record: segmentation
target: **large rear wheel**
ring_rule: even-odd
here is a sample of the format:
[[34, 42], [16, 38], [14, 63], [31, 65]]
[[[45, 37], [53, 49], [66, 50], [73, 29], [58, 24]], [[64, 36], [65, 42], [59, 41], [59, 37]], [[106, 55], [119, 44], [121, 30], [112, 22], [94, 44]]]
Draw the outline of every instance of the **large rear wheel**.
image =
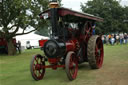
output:
[[103, 44], [101, 39], [102, 38], [96, 35], [94, 36], [93, 36], [89, 39], [88, 44], [87, 52], [88, 60], [89, 64], [92, 69], [98, 69], [102, 67], [104, 54]]
[[68, 52], [68, 53], [65, 60], [65, 68], [67, 75], [69, 79], [70, 80], [74, 80], [76, 78], [78, 70], [78, 62], [74, 52], [70, 51], [72, 52]]
[[42, 68], [40, 67], [45, 66], [44, 57], [43, 58], [40, 54], [36, 54], [38, 55], [33, 56], [30, 66], [30, 69], [32, 77], [36, 80], [40, 80], [43, 79], [45, 72], [45, 68]]

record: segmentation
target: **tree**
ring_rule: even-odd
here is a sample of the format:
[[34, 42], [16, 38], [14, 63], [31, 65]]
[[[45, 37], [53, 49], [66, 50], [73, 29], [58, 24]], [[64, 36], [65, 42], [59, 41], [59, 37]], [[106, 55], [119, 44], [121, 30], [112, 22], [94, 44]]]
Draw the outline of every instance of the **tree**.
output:
[[[13, 37], [20, 35], [27, 34], [36, 30], [41, 27], [45, 26], [46, 22], [40, 19], [39, 20], [38, 14], [44, 10], [48, 8], [48, 0], [2, 0], [0, 3], [0, 28], [1, 26], [0, 32], [0, 36], [6, 39], [8, 47], [8, 54], [11, 55], [15, 54], [15, 48], [12, 42]], [[22, 33], [17, 33], [20, 28], [23, 29]]]
[[89, 13], [100, 17], [104, 18], [104, 22], [102, 23], [97, 23], [97, 32], [100, 33], [105, 33], [120, 32], [126, 32], [126, 23], [125, 25], [123, 21], [125, 17], [125, 15], [126, 13], [124, 15], [124, 11], [126, 12], [126, 11], [119, 3], [117, 0], [94, 0], [92, 1], [88, 1], [87, 3], [81, 4], [81, 8], [83, 12]]
[[126, 24], [124, 24], [126, 28], [126, 32], [128, 32], [128, 6], [124, 8], [124, 14], [123, 12], [124, 16], [124, 23]]
[[[48, 29], [49, 25], [50, 27], [50, 23], [51, 22], [47, 21], [47, 25], [44, 27], [43, 28], [45, 29], [39, 28], [41, 29], [36, 30], [35, 34], [41, 35], [44, 36], [49, 36], [49, 34], [47, 33], [49, 33], [51, 29]], [[59, 4], [60, 8], [62, 6], [61, 1], [63, 0], [57, 0]]]

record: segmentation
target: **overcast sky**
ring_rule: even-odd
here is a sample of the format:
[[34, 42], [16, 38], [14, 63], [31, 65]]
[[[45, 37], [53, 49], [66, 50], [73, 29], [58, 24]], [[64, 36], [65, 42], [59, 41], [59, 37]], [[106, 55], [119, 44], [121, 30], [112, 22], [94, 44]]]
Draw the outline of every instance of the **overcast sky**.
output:
[[[72, 8], [74, 10], [81, 11], [80, 9], [80, 5], [81, 3], [85, 3], [90, 0], [62, 0], [63, 7], [70, 8]], [[128, 6], [128, 0], [122, 0], [121, 3], [121, 5], [125, 6], [124, 5]]]

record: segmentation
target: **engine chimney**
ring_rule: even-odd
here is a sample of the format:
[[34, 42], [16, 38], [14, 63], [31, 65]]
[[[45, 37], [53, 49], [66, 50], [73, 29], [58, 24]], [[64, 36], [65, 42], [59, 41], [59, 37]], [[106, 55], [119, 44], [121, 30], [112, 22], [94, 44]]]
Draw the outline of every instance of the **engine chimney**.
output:
[[52, 8], [58, 8], [59, 6], [58, 2], [56, 1], [58, 0], [50, 0], [50, 2], [49, 7]]

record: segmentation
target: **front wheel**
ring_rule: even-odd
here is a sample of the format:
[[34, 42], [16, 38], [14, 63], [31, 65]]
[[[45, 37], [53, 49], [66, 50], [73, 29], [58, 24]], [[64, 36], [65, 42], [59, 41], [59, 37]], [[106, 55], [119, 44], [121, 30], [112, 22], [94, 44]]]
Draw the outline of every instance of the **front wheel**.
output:
[[70, 51], [72, 52], [68, 52], [68, 53], [65, 60], [65, 68], [67, 75], [69, 79], [70, 80], [74, 80], [76, 78], [78, 70], [78, 62], [74, 52]]
[[93, 36], [89, 39], [88, 44], [87, 53], [89, 64], [92, 69], [98, 69], [102, 67], [104, 55], [103, 43], [102, 42], [101, 37], [100, 37], [96, 35], [94, 36]]
[[45, 72], [45, 68], [43, 68], [41, 67], [45, 66], [44, 57], [43, 58], [40, 54], [36, 54], [38, 55], [33, 56], [30, 66], [30, 69], [32, 77], [36, 80], [40, 80], [43, 79]]

